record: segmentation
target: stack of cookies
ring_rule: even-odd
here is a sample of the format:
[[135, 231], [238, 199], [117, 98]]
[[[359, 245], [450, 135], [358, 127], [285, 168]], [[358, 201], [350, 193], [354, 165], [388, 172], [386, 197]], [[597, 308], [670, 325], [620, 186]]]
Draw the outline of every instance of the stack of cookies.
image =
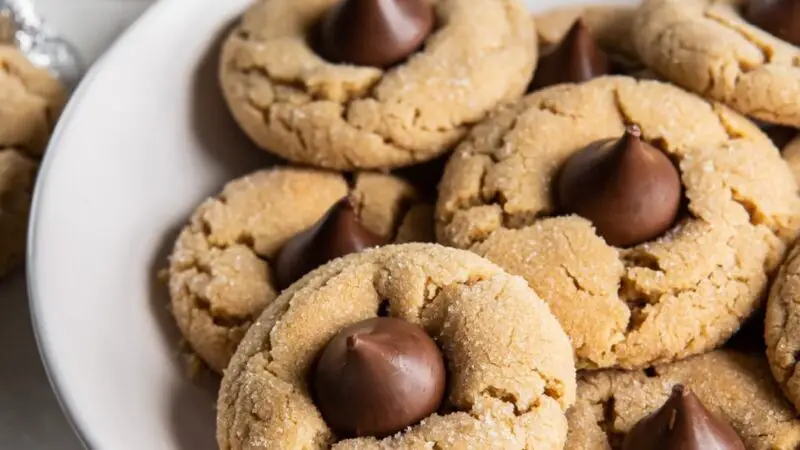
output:
[[168, 269], [172, 311], [188, 346], [210, 369], [223, 375], [218, 404], [217, 439], [220, 449], [715, 449], [800, 450], [800, 248], [791, 249], [800, 228], [800, 138], [800, 2], [792, 0], [646, 0], [637, 8], [588, 6], [547, 12], [532, 19], [517, 0], [257, 0], [230, 34], [221, 51], [220, 84], [234, 118], [257, 145], [285, 161], [228, 183], [220, 194], [201, 203], [176, 241]]
[[39, 163], [50, 138], [54, 126], [66, 101], [66, 94], [60, 83], [46, 70], [33, 66], [24, 55], [11, 45], [0, 43], [0, 279], [21, 264], [24, 258], [27, 226], [35, 178]]

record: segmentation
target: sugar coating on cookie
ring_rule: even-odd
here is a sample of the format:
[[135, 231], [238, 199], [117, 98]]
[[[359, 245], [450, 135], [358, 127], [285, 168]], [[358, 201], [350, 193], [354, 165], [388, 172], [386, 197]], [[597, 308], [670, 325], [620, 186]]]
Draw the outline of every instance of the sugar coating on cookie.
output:
[[771, 378], [767, 364], [762, 355], [740, 353], [731, 351], [716, 351], [668, 365], [659, 366], [650, 371], [603, 371], [586, 374], [578, 382], [578, 400], [568, 414], [569, 434], [565, 450], [603, 450], [620, 448], [626, 433], [642, 419], [663, 405], [675, 385], [681, 384], [690, 389], [710, 412], [731, 425], [749, 450], [792, 450], [800, 448], [800, 421]]
[[800, 49], [761, 30], [743, 18], [742, 9], [745, 2], [737, 0], [646, 0], [638, 11], [633, 28], [634, 43], [641, 58], [661, 76], [701, 95], [724, 102], [741, 113], [767, 121], [793, 126], [800, 126], [800, 55]]
[[[724, 342], [763, 301], [769, 276], [782, 258], [787, 243], [796, 236], [800, 210], [796, 181], [769, 139], [749, 121], [721, 105], [712, 104], [669, 84], [608, 76], [579, 85], [562, 85], [532, 94], [516, 104], [502, 108], [475, 129], [451, 157], [441, 184], [437, 210], [437, 232], [440, 242], [476, 252], [516, 274], [522, 275], [549, 305], [572, 340], [579, 368], [638, 367], [679, 359], [713, 349]], [[607, 138], [619, 138], [628, 124], [639, 125], [644, 139], [666, 153], [679, 168], [686, 206], [676, 225], [658, 239], [626, 249], [612, 247], [599, 237], [590, 222], [578, 216], [564, 216], [555, 211], [554, 182], [565, 160], [591, 143]]]
[[[549, 310], [522, 278], [509, 275], [497, 266], [472, 253], [431, 244], [390, 245], [339, 259], [317, 270], [287, 290], [267, 308], [250, 329], [225, 372], [218, 402], [217, 439], [220, 449], [271, 448], [278, 442], [285, 448], [378, 449], [433, 448], [561, 449], [566, 439], [567, 425], [564, 411], [573, 403], [575, 394], [575, 370], [568, 339]], [[379, 310], [423, 327], [443, 351], [448, 374], [448, 385], [442, 411], [389, 438], [336, 439], [315, 406], [307, 384], [309, 371], [318, 353], [342, 328], [379, 315]]]
[[786, 395], [800, 412], [800, 373], [798, 369], [800, 362], [800, 246], [795, 245], [781, 268], [772, 286], [767, 305], [765, 324], [765, 337], [767, 345], [767, 354], [773, 374]]
[[20, 152], [14, 149], [1, 149], [0, 154], [0, 278], [24, 259], [27, 226], [33, 189], [37, 167], [37, 163]]
[[257, 172], [228, 183], [220, 194], [203, 202], [196, 210], [176, 241], [169, 263], [169, 285], [172, 312], [184, 337], [193, 350], [215, 371], [222, 372], [251, 322], [279, 294], [272, 275], [274, 259], [282, 247], [291, 237], [313, 225], [339, 200], [349, 194], [357, 204], [361, 223], [376, 234], [396, 242], [433, 241], [432, 207], [420, 201], [416, 191], [404, 181], [392, 176], [369, 173], [356, 174], [351, 188], [342, 175], [330, 172], [291, 168], [276, 168]]
[[536, 35], [527, 11], [518, 0], [433, 0], [438, 26], [421, 50], [402, 63], [388, 70], [330, 63], [317, 54], [310, 44], [309, 36], [317, 21], [332, 4], [329, 0], [258, 0], [245, 14], [223, 47], [220, 70], [221, 86], [228, 104], [239, 125], [260, 147], [293, 161], [331, 169], [386, 168], [405, 166], [432, 159], [453, 147], [475, 122], [479, 121], [497, 104], [516, 99], [524, 93], [536, 63]]

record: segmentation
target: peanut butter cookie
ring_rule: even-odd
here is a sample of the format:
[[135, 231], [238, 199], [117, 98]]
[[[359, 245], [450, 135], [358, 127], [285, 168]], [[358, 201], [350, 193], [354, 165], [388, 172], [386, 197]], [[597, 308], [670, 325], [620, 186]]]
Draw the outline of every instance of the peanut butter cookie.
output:
[[452, 148], [465, 135], [471, 125], [481, 120], [497, 104], [519, 98], [529, 82], [537, 59], [536, 36], [528, 13], [518, 0], [408, 0], [404, 2], [365, 2], [318, 0], [256, 0], [223, 46], [220, 71], [221, 85], [231, 111], [242, 128], [260, 147], [290, 160], [326, 168], [349, 170], [360, 168], [394, 168], [430, 160]]
[[[785, 27], [771, 19], [783, 17], [797, 21], [798, 15], [790, 11], [793, 2], [775, 2], [732, 0], [645, 0], [634, 21], [633, 36], [638, 53], [647, 65], [663, 77], [701, 95], [723, 102], [742, 113], [766, 121], [794, 126], [800, 126], [800, 55], [800, 43], [779, 31]], [[771, 3], [773, 9], [765, 13], [762, 4]], [[799, 23], [785, 29], [800, 29]], [[790, 9], [781, 12], [780, 6]]]
[[[730, 351], [716, 351], [668, 365], [659, 366], [647, 371], [603, 371], [584, 374], [578, 382], [578, 400], [568, 414], [569, 434], [565, 450], [607, 450], [612, 449], [641, 450], [655, 448], [653, 443], [669, 441], [676, 446], [662, 448], [705, 448], [767, 450], [794, 450], [800, 447], [800, 421], [771, 378], [764, 356]], [[641, 440], [642, 445], [635, 445], [632, 430], [649, 432], [646, 440]], [[657, 421], [673, 420], [672, 425], [659, 427]]]
[[719, 104], [710, 103], [669, 84], [622, 77], [607, 77], [576, 85], [560, 85], [533, 94], [514, 105], [503, 107], [475, 129], [450, 158], [441, 185], [436, 215], [438, 236], [442, 243], [474, 251], [527, 280], [551, 308], [572, 340], [579, 368], [643, 367], [706, 352], [724, 343], [763, 302], [768, 279], [796, 235], [800, 213], [796, 181], [774, 145], [752, 122]]
[[419, 201], [417, 193], [410, 185], [395, 177], [371, 173], [356, 174], [351, 187], [342, 175], [331, 172], [285, 167], [260, 171], [230, 182], [217, 197], [208, 199], [199, 206], [178, 238], [169, 262], [169, 286], [173, 314], [184, 337], [196, 353], [215, 371], [222, 372], [251, 323], [281, 290], [307, 271], [332, 258], [373, 245], [388, 242], [433, 241], [433, 206]]
[[[311, 449], [423, 449], [427, 448], [536, 449], [562, 449], [568, 430], [564, 411], [573, 403], [575, 392], [574, 366], [568, 339], [549, 310], [522, 278], [509, 275], [497, 266], [469, 252], [428, 244], [390, 245], [340, 259], [314, 271], [287, 290], [265, 310], [243, 340], [223, 378], [218, 405], [217, 438], [220, 449], [306, 448]], [[375, 404], [371, 398], [384, 397], [393, 392], [386, 402]], [[429, 389], [404, 389], [415, 384]], [[409, 412], [434, 411], [426, 416]], [[407, 416], [405, 423], [397, 421], [397, 416]]]

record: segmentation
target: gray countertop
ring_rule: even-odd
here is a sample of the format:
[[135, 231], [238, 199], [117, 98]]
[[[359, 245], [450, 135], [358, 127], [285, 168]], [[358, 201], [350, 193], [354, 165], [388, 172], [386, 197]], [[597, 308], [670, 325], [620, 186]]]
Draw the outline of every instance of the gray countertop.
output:
[[[20, 270], [0, 282], [0, 303], [4, 304], [0, 318], [0, 449], [38, 450], [42, 449], [75, 450], [82, 448], [63, 415], [49, 384], [37, 350], [29, 313], [24, 272]], [[88, 63], [93, 62], [134, 19], [150, 4], [153, 0], [34, 0], [50, 25], [74, 43]]]

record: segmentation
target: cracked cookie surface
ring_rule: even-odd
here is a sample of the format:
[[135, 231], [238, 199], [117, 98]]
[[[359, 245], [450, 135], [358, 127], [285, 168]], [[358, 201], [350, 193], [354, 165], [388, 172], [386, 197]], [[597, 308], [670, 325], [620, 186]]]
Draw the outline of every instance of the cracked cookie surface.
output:
[[699, 94], [725, 103], [742, 113], [766, 121], [800, 127], [800, 57], [800, 49], [777, 38], [749, 23], [742, 17], [741, 10], [745, 4], [745, 0], [646, 0], [639, 10], [634, 22], [633, 35], [636, 47], [643, 60], [661, 76]]
[[787, 396], [800, 412], [800, 280], [800, 245], [795, 245], [784, 263], [773, 284], [767, 305], [765, 324], [765, 337], [767, 345], [767, 354], [773, 375]]
[[[498, 109], [491, 118], [478, 125], [451, 157], [441, 184], [436, 214], [438, 238], [442, 243], [471, 250], [524, 277], [551, 308], [572, 340], [579, 368], [642, 367], [705, 352], [721, 345], [762, 302], [770, 273], [778, 266], [788, 242], [795, 237], [800, 214], [797, 186], [791, 172], [767, 137], [751, 122], [720, 104], [711, 104], [674, 86], [654, 81], [639, 81], [625, 77], [604, 77], [579, 85], [560, 85], [533, 94], [514, 105]], [[621, 137], [626, 123], [640, 126], [644, 139], [667, 153], [680, 169], [686, 209], [672, 229], [656, 240], [625, 249], [609, 246], [596, 233], [590, 222], [577, 216], [557, 216], [551, 188], [562, 164], [573, 154], [596, 140]]]
[[568, 415], [570, 429], [565, 450], [619, 450], [626, 433], [640, 420], [663, 405], [675, 384], [682, 384], [690, 388], [710, 412], [730, 423], [749, 450], [794, 450], [800, 447], [800, 421], [770, 376], [768, 365], [762, 355], [740, 353], [732, 351], [716, 351], [669, 365], [659, 366], [647, 371], [622, 372], [618, 371], [604, 371], [584, 374], [578, 382], [578, 399]]
[[205, 201], [195, 210], [187, 226], [180, 233], [169, 260], [169, 287], [172, 311], [180, 330], [189, 345], [214, 371], [222, 372], [250, 324], [278, 294], [272, 273], [272, 264], [280, 249], [291, 237], [315, 224], [336, 202], [349, 193], [357, 202], [360, 221], [371, 231], [394, 242], [433, 241], [433, 206], [420, 202], [416, 191], [405, 182], [395, 177], [372, 173], [356, 173], [351, 188], [343, 176], [331, 172], [285, 167], [260, 171], [228, 183], [218, 196]]
[[24, 260], [27, 226], [37, 166], [36, 162], [15, 149], [1, 149], [0, 154], [0, 278]]
[[385, 71], [375, 68], [333, 64], [321, 58], [309, 44], [308, 37], [316, 22], [332, 4], [332, 0], [258, 0], [246, 13], [223, 47], [220, 71], [222, 90], [236, 121], [259, 147], [293, 161], [331, 169], [386, 168], [405, 166], [432, 159], [453, 147], [474, 123], [480, 120], [499, 103], [515, 100], [523, 94], [530, 80], [537, 59], [536, 38], [528, 13], [518, 0], [433, 0], [438, 26], [423, 48], [404, 63]]
[[[390, 245], [341, 258], [307, 275], [287, 290], [265, 310], [243, 340], [223, 378], [218, 404], [217, 438], [220, 449], [300, 448], [313, 449], [428, 449], [432, 448], [563, 449], [567, 430], [565, 411], [575, 399], [575, 370], [568, 339], [549, 310], [522, 278], [509, 275], [492, 263], [469, 252], [430, 244]], [[338, 331], [351, 324], [373, 317], [385, 310], [389, 316], [405, 319], [424, 328], [442, 349], [448, 370], [448, 388], [440, 412], [393, 436], [380, 440], [365, 438], [337, 441], [313, 403], [306, 380], [316, 355]]]

